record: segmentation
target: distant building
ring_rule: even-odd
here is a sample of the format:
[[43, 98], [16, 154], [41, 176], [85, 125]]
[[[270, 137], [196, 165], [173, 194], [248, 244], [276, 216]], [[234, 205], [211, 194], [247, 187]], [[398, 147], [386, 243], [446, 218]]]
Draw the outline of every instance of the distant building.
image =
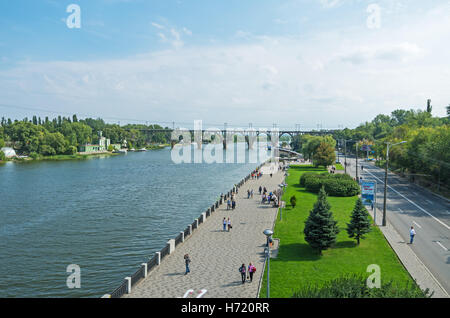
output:
[[5, 155], [6, 158], [12, 158], [17, 156], [17, 155], [14, 149], [9, 147], [4, 147], [0, 149]]
[[87, 144], [79, 146], [79, 152], [84, 153], [88, 153], [103, 152], [107, 151], [108, 148], [110, 144], [110, 139], [108, 139], [102, 136], [102, 132], [100, 130], [99, 135], [99, 144]]

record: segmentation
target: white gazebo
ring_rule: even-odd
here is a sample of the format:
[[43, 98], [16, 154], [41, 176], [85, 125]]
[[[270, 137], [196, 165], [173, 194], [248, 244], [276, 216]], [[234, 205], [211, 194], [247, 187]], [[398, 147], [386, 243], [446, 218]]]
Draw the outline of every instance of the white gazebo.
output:
[[6, 158], [10, 158], [18, 156], [17, 155], [14, 149], [9, 147], [5, 147], [1, 148], [1, 151], [5, 154]]

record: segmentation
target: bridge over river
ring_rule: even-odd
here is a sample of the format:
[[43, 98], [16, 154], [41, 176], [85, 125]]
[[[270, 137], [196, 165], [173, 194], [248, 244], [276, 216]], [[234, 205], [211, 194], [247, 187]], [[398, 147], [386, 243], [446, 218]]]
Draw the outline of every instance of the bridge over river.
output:
[[163, 133], [170, 134], [171, 142], [172, 147], [181, 141], [195, 142], [200, 149], [202, 144], [207, 143], [223, 144], [223, 148], [226, 149], [228, 145], [233, 143], [236, 141], [244, 141], [248, 144], [248, 149], [253, 149], [256, 142], [261, 141], [270, 141], [275, 145], [277, 145], [279, 139], [284, 135], [288, 135], [292, 138], [299, 135], [332, 135], [340, 130], [280, 130], [276, 128], [268, 129], [255, 129], [251, 127], [246, 129], [236, 128], [231, 128], [219, 129], [215, 128], [201, 129], [193, 129], [177, 128], [171, 129], [167, 128], [161, 129], [137, 129], [150, 134]]

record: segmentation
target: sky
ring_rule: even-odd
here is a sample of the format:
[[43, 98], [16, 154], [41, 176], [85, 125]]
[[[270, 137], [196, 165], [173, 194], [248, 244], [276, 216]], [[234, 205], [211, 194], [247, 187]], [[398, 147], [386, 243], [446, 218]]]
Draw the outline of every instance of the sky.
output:
[[[281, 129], [295, 128], [297, 124], [303, 129], [355, 127], [381, 113], [389, 114], [396, 109], [425, 109], [428, 97], [432, 100], [434, 116], [445, 116], [445, 107], [450, 104], [450, 0], [144, 0], [0, 0], [0, 116], [20, 119], [34, 115], [54, 117], [76, 114], [80, 117], [102, 117], [108, 122], [133, 123], [159, 123], [164, 126], [192, 127], [194, 120], [202, 120], [205, 127], [239, 127], [272, 128], [274, 123]], [[79, 7], [79, 18], [73, 19], [74, 11], [66, 9], [73, 4]], [[68, 27], [80, 20], [80, 27]]]

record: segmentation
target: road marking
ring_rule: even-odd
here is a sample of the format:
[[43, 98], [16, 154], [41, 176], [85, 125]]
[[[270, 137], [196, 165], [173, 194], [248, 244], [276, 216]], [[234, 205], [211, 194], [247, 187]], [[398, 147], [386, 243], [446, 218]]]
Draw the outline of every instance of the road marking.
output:
[[[425, 213], [431, 217], [442, 225], [449, 230], [450, 230], [450, 226], [444, 223], [440, 220], [435, 217], [427, 211], [400, 193], [390, 186], [388, 185], [389, 188], [396, 193], [418, 208]], [[384, 184], [384, 182], [377, 177], [371, 173], [369, 172], [371, 175], [382, 183]]]
[[433, 202], [427, 199], [425, 199], [428, 203], [433, 204], [435, 204]]
[[413, 221], [413, 223], [417, 225], [420, 229], [422, 228], [417, 222]]
[[438, 241], [435, 242], [446, 251], [447, 251], [449, 250]]

